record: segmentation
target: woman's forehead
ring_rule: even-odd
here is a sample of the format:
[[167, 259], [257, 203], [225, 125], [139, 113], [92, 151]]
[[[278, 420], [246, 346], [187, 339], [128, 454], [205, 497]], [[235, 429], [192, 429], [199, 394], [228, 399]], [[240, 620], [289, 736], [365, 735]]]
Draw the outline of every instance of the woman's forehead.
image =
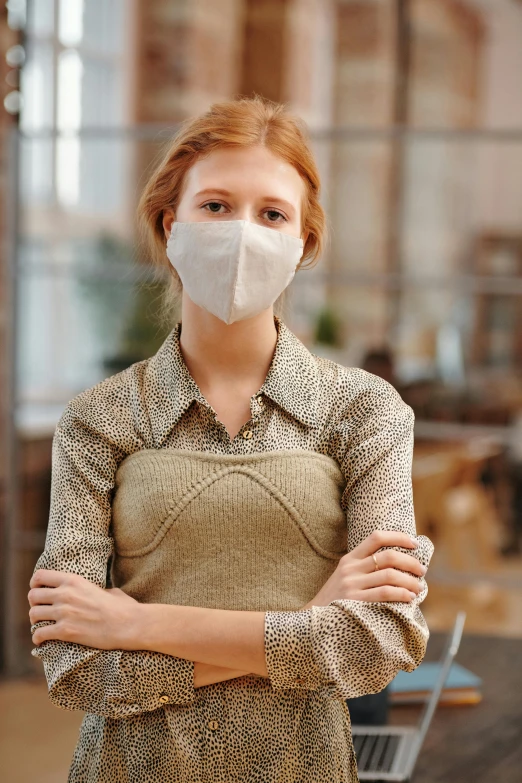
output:
[[264, 146], [258, 145], [250, 147], [227, 147], [217, 148], [207, 155], [198, 159], [187, 172], [187, 189], [193, 195], [204, 189], [214, 188], [233, 192], [244, 192], [255, 191], [268, 197], [279, 197], [294, 201], [302, 196], [303, 182], [296, 168]]

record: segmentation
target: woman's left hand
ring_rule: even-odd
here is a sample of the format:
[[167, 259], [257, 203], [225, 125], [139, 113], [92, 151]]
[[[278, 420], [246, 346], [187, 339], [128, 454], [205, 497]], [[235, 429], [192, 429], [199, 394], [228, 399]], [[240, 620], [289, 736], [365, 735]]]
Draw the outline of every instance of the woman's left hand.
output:
[[32, 624], [42, 621], [54, 621], [49, 625], [37, 628], [31, 638], [35, 646], [51, 638], [66, 641], [106, 650], [120, 649], [129, 650], [136, 649], [136, 630], [141, 604], [118, 588], [102, 588], [81, 576], [73, 573], [43, 569], [39, 569], [32, 575], [28, 597], [30, 606], [29, 615]]

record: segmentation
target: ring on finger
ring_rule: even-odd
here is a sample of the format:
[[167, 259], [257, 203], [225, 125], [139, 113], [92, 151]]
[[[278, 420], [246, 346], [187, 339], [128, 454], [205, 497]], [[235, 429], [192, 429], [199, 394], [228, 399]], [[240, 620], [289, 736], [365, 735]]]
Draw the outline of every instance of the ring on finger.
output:
[[374, 561], [375, 565], [374, 571], [379, 570], [379, 567], [376, 559], [376, 555], [374, 554], [372, 554], [372, 557]]

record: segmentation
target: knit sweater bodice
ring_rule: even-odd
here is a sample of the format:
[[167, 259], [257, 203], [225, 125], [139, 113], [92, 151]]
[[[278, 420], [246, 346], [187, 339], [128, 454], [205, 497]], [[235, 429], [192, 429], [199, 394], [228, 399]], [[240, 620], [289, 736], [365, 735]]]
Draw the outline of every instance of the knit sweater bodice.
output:
[[112, 532], [115, 548], [111, 569], [111, 582], [140, 602], [164, 603], [236, 610], [297, 610], [314, 597], [330, 576], [347, 550], [346, 515], [340, 504], [345, 481], [337, 462], [327, 455], [307, 450], [283, 450], [246, 454], [219, 454], [168, 448], [164, 449], [142, 449], [123, 460], [117, 471], [112, 508]]

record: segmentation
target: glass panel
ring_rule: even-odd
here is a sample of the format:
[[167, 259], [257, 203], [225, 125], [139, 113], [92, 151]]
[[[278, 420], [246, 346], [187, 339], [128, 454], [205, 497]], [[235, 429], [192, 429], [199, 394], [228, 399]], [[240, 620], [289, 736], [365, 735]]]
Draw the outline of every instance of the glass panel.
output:
[[81, 147], [78, 210], [100, 214], [121, 210], [125, 204], [129, 173], [127, 167], [126, 150], [120, 139], [94, 138], [96, 139], [83, 139]]
[[57, 321], [65, 315], [63, 306], [66, 302], [58, 280], [45, 268], [50, 258], [42, 240], [27, 240], [19, 247], [20, 279], [20, 301], [18, 329], [19, 351], [20, 358], [18, 383], [24, 391], [24, 397], [53, 397], [53, 382], [59, 367], [64, 367], [61, 346], [63, 338], [57, 342], [55, 338], [55, 331], [58, 326]]
[[7, 12], [7, 22], [10, 29], [17, 30], [21, 30], [25, 28], [27, 23], [27, 0], [9, 0], [6, 4]]
[[[59, 131], [75, 131], [82, 125], [81, 105], [83, 67], [78, 53], [74, 50], [69, 50], [61, 53], [58, 65], [58, 88], [57, 125]], [[73, 135], [62, 138], [58, 138], [56, 144], [56, 180], [58, 200], [65, 206], [71, 206], [78, 203], [80, 187], [80, 139]]]
[[85, 56], [82, 60], [83, 69], [82, 100], [81, 110], [82, 118], [82, 124], [88, 127], [112, 126], [124, 124], [123, 108], [123, 80], [121, 70], [111, 62], [106, 62]]
[[125, 12], [125, 0], [90, 0], [85, 5], [84, 16], [83, 45], [89, 50], [104, 52], [113, 55], [119, 55], [123, 50], [125, 39], [125, 23], [128, 16]]
[[516, 384], [522, 362], [520, 333], [522, 329], [522, 188], [522, 141], [459, 136], [409, 135], [397, 139], [346, 132], [345, 140], [314, 141], [314, 148], [322, 170], [323, 203], [329, 219], [332, 238], [314, 271], [301, 270], [294, 279], [289, 319], [312, 345], [317, 333], [341, 336], [334, 352], [342, 364], [360, 365], [366, 353], [391, 345], [399, 383], [408, 384], [431, 380], [453, 388], [476, 384], [492, 367], [501, 368]]
[[59, 39], [64, 46], [81, 46], [90, 51], [113, 55], [119, 55], [123, 49], [124, 41], [126, 15], [123, 0], [60, 0], [59, 13]]
[[[146, 284], [148, 267], [136, 265], [140, 258], [135, 242], [134, 191], [128, 182], [134, 179], [133, 162], [142, 153], [138, 143], [130, 143], [120, 136], [102, 137], [83, 141], [80, 150], [80, 170], [78, 202], [69, 206], [66, 220], [62, 210], [52, 210], [50, 204], [40, 205], [33, 192], [25, 194], [19, 253], [20, 273], [18, 336], [20, 394], [24, 402], [19, 416], [26, 425], [50, 422], [59, 408], [77, 392], [135, 361], [144, 358], [159, 347], [161, 332], [151, 318], [160, 291], [150, 282]], [[23, 140], [22, 164], [26, 179], [30, 179], [36, 159], [42, 161], [41, 140]], [[64, 142], [78, 141], [74, 138], [60, 140]]]
[[49, 36], [53, 34], [54, 26], [55, 5], [54, 0], [29, 0], [27, 4], [27, 33], [31, 35], [40, 36]]
[[26, 240], [20, 248], [21, 280], [18, 332], [20, 361], [19, 380], [23, 400], [54, 403], [108, 375], [103, 363], [113, 361], [121, 343], [127, 312], [131, 306], [134, 281], [128, 270], [132, 257], [131, 248], [110, 234], [99, 233], [91, 238], [76, 237], [69, 240]]
[[53, 171], [54, 166], [53, 143], [52, 138], [36, 139], [21, 139], [20, 177], [21, 199], [27, 205], [37, 206], [43, 204], [51, 204], [54, 198]]
[[[21, 130], [30, 136], [21, 140], [20, 178], [21, 196], [24, 201], [37, 204], [52, 203], [54, 196], [54, 179], [53, 175], [54, 145], [53, 139], [43, 137], [37, 138], [36, 134], [52, 129], [54, 121], [54, 69], [52, 44], [33, 41], [27, 45], [28, 59], [21, 71], [21, 88], [24, 98], [20, 121]], [[35, 138], [29, 138], [34, 133]]]
[[51, 44], [33, 41], [27, 44], [27, 60], [20, 72], [21, 88], [24, 98], [20, 119], [22, 129], [27, 132], [44, 128], [51, 128], [53, 124], [54, 86], [54, 72], [53, 49]]
[[80, 57], [75, 50], [68, 50], [61, 53], [58, 63], [58, 93], [57, 116], [57, 125], [59, 130], [77, 130], [82, 123], [81, 107], [82, 103], [82, 87], [83, 65]]
[[76, 46], [82, 41], [83, 33], [84, 0], [60, 0], [58, 35], [61, 43], [65, 46]]

